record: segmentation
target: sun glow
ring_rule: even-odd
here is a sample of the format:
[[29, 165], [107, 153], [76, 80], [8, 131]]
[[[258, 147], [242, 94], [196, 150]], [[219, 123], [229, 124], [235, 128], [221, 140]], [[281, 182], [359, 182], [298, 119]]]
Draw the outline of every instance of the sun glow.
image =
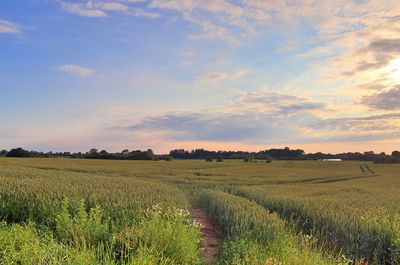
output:
[[394, 79], [398, 81], [400, 81], [400, 58], [397, 58], [390, 63], [385, 70], [388, 72], [388, 76], [392, 79]]

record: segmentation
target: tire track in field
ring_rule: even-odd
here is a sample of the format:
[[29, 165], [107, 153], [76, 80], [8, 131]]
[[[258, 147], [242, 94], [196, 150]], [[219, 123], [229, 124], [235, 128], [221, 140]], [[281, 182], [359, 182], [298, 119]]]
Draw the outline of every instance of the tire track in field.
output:
[[375, 174], [375, 171], [371, 170], [369, 166], [365, 164], [364, 166], [371, 174]]
[[314, 184], [331, 183], [336, 182], [347, 181], [357, 179], [362, 179], [374, 177], [378, 177], [380, 175], [376, 174], [373, 174], [375, 175], [367, 175], [359, 176], [349, 177], [337, 179], [327, 179], [319, 181], [316, 181], [312, 183]]
[[366, 164], [362, 164], [364, 165], [359, 165], [359, 166], [361, 170], [364, 174], [376, 174], [375, 171], [374, 171]]
[[346, 181], [355, 179], [359, 179], [375, 177], [379, 176], [379, 174], [370, 174], [368, 175], [364, 174], [366, 175], [352, 176], [332, 177], [324, 177], [305, 179], [289, 181], [283, 181], [274, 183], [272, 184], [281, 185], [300, 184], [311, 184], [330, 183], [335, 182]]

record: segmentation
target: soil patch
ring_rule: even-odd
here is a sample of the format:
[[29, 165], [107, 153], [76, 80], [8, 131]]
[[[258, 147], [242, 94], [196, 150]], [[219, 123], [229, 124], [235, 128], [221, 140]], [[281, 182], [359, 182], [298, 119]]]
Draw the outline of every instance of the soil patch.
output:
[[201, 246], [203, 250], [201, 256], [205, 262], [209, 263], [214, 262], [217, 251], [217, 247], [219, 240], [217, 233], [216, 227], [208, 218], [204, 209], [198, 208], [193, 208], [192, 213], [193, 219], [199, 223], [200, 223], [201, 232], [202, 236]]

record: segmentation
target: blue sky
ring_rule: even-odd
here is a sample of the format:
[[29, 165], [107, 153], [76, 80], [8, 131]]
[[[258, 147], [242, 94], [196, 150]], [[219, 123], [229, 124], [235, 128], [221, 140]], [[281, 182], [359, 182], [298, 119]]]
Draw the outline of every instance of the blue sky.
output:
[[334, 152], [371, 150], [388, 152], [400, 146], [400, 4], [397, 0], [335, 1], [296, 0], [290, 1], [236, 0], [90, 0], [5, 0], [0, 2], [0, 103], [2, 107], [0, 130], [0, 148], [10, 149], [17, 146], [44, 151], [84, 151], [93, 147], [115, 151], [126, 149], [152, 148], [159, 153], [175, 148], [241, 149], [252, 150], [288, 146], [314, 151]]

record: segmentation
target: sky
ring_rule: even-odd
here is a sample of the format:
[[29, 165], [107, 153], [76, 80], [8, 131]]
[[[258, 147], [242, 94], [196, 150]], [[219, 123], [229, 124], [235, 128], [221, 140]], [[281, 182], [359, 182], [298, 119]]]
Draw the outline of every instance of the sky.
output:
[[255, 151], [286, 146], [303, 149], [307, 152], [383, 151], [390, 152], [400, 148], [400, 0], [91, 0], [0, 0], [0, 149], [22, 148], [44, 151], [86, 151], [93, 148], [115, 151], [153, 148], [156, 153], [164, 153], [176, 148], [222, 150], [242, 150]]

